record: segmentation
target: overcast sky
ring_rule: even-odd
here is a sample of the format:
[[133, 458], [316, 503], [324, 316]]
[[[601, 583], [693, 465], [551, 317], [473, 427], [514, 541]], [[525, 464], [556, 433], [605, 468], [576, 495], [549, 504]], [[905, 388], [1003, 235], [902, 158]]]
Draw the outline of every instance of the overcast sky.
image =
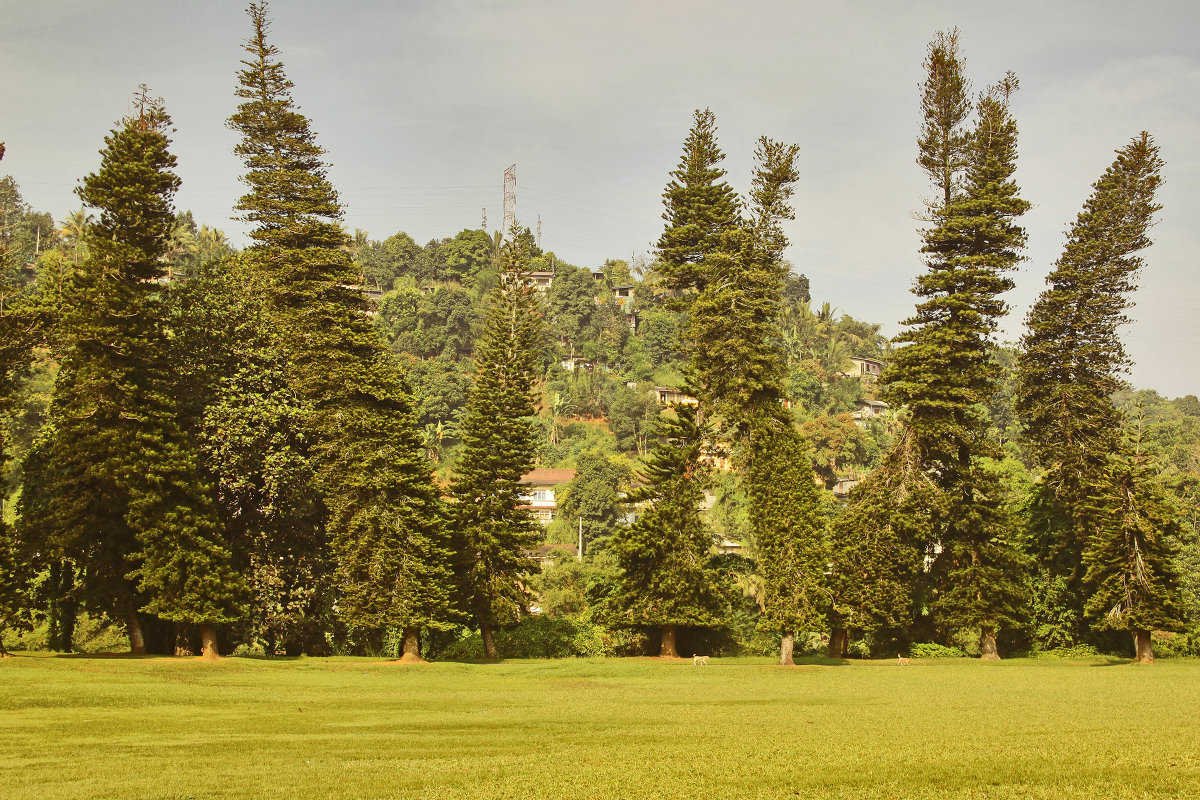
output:
[[[801, 145], [800, 178], [788, 257], [810, 280], [814, 299], [895, 333], [915, 302], [908, 290], [921, 267], [914, 214], [929, 188], [915, 161], [919, 86], [926, 44], [937, 29], [959, 26], [968, 73], [979, 90], [1012, 69], [1022, 82], [1014, 103], [1022, 150], [1016, 179], [1034, 208], [1026, 217], [1030, 257], [1017, 276], [1004, 338], [1014, 341], [1073, 220], [1115, 150], [1143, 129], [1154, 134], [1166, 163], [1160, 218], [1126, 338], [1136, 385], [1174, 396], [1200, 392], [1200, 275], [1194, 265], [1200, 242], [1200, 4], [1192, 2], [758, 2], [455, 0], [418, 2], [275, 0], [272, 32], [300, 104], [329, 153], [330, 175], [347, 207], [346, 224], [381, 239], [403, 229], [420, 242], [479, 226], [486, 207], [489, 230], [500, 226], [503, 169], [517, 163], [517, 217], [533, 228], [541, 216], [544, 247], [583, 267], [649, 251], [661, 231], [661, 194], [697, 107], [714, 110], [732, 184], [746, 190], [754, 142], [761, 134]], [[241, 187], [232, 133], [223, 124], [235, 107], [235, 76], [248, 28], [242, 0], [0, 0], [0, 139], [9, 145], [0, 172], [14, 175], [28, 204], [59, 219], [79, 205], [71, 190], [97, 163], [103, 136], [126, 111], [130, 93], [142, 81], [164, 98], [177, 126], [173, 147], [184, 184], [177, 203], [242, 245], [245, 227], [229, 217]]]

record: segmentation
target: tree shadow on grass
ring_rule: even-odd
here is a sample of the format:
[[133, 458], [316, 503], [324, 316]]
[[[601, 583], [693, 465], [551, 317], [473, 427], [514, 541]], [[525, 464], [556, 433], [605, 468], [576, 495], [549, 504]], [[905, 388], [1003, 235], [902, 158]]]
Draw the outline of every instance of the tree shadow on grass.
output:
[[815, 655], [795, 658], [794, 661], [796, 666], [807, 665], [830, 666], [848, 666], [855, 662], [851, 660], [847, 659], [832, 658], [824, 656]]

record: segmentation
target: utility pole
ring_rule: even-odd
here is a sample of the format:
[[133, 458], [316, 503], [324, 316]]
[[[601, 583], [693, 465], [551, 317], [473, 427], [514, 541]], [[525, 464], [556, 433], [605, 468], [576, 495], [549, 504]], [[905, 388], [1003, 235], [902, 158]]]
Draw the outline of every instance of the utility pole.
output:
[[582, 563], [583, 555], [583, 549], [584, 545], [583, 540], [582, 516], [580, 516], [578, 523], [579, 526], [578, 531], [578, 548], [577, 561]]
[[516, 163], [505, 170], [504, 175], [503, 205], [504, 213], [504, 224], [503, 235], [508, 236], [509, 232], [516, 223], [515, 207], [516, 203]]
[[537, 220], [537, 231], [536, 244], [539, 251], [542, 247], [542, 221], [539, 213]]

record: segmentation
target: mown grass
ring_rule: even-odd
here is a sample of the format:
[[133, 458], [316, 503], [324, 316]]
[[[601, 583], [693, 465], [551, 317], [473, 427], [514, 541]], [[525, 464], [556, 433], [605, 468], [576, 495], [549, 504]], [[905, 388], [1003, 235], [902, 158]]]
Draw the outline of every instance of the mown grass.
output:
[[38, 798], [791, 798], [1055, 798], [1200, 797], [1200, 661], [1174, 660], [1143, 668], [1119, 661], [924, 661], [907, 668], [889, 662], [817, 663], [782, 669], [763, 659], [715, 659], [709, 667], [644, 660], [576, 660], [406, 666], [355, 659], [260, 660], [235, 658], [212, 664], [196, 660], [26, 656], [0, 661], [0, 783], [7, 797]]

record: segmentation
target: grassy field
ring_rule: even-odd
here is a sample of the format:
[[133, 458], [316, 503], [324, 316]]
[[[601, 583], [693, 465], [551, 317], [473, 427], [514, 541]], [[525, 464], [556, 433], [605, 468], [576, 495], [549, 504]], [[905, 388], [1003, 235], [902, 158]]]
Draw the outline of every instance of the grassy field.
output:
[[714, 660], [709, 667], [651, 660], [574, 660], [408, 666], [357, 659], [200, 660], [25, 656], [0, 661], [0, 787], [13, 798], [744, 798], [1057, 798], [1200, 797], [1200, 661], [1174, 660], [1143, 668], [1117, 661], [918, 661], [909, 669], [891, 662], [817, 663], [782, 669], [759, 659]]

